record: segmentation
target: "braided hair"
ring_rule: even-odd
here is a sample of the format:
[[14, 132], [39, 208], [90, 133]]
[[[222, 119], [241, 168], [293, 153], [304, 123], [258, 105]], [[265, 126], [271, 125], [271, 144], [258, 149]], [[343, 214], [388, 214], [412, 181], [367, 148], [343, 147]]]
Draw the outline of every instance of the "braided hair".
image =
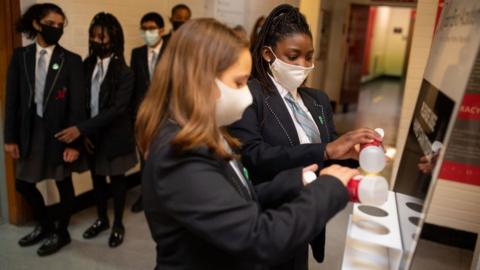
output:
[[54, 4], [50, 3], [43, 3], [41, 4], [35, 4], [29, 7], [26, 11], [21, 17], [18, 21], [16, 25], [16, 31], [19, 33], [23, 33], [29, 39], [34, 39], [39, 32], [33, 27], [33, 21], [40, 23], [40, 20], [47, 16], [51, 11], [60, 15], [66, 20], [66, 17], [62, 9], [58, 6]]
[[262, 27], [252, 51], [253, 63], [252, 77], [256, 78], [260, 83], [264, 91], [269, 92], [273, 91], [275, 87], [268, 74], [271, 74], [269, 64], [263, 57], [262, 49], [267, 46], [272, 47], [272, 49], [276, 47], [277, 43], [288, 36], [299, 33], [307, 35], [312, 38], [310, 28], [303, 14], [301, 14], [297, 8], [287, 4], [282, 4], [273, 9], [266, 19], [264, 24]]
[[[110, 40], [110, 48], [113, 54], [118, 57], [125, 62], [124, 55], [124, 36], [122, 28], [119, 22], [115, 16], [109, 13], [101, 12], [95, 15], [90, 24], [89, 31], [89, 37], [93, 36], [95, 27], [100, 27], [101, 31], [105, 31], [108, 33]], [[90, 45], [89, 50], [89, 56], [93, 55], [93, 49]]]

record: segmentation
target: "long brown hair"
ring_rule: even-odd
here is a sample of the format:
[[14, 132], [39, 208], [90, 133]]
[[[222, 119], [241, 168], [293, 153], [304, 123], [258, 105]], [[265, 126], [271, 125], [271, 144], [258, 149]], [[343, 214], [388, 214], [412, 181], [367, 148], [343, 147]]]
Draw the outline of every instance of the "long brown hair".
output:
[[234, 139], [217, 127], [215, 119], [216, 89], [215, 78], [237, 61], [241, 52], [248, 48], [248, 44], [237, 37], [231, 29], [215, 20], [203, 18], [188, 21], [173, 34], [156, 69], [151, 85], [139, 109], [136, 121], [136, 134], [137, 142], [142, 153], [146, 154], [155, 135], [164, 122], [171, 119], [178, 123], [181, 129], [171, 142], [181, 150], [186, 150], [201, 146], [206, 146], [217, 155], [227, 159], [233, 157], [225, 149], [222, 138], [222, 134], [231, 146], [238, 146], [238, 141]]

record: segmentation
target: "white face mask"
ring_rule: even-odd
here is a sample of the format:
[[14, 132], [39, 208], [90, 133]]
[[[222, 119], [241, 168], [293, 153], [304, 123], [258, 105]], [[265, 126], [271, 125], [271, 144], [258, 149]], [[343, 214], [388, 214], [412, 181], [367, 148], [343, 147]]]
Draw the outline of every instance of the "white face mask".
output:
[[275, 60], [270, 65], [270, 69], [275, 80], [281, 85], [287, 89], [285, 90], [291, 91], [296, 90], [305, 80], [314, 67], [314, 64], [310, 67], [306, 67], [295, 65], [289, 64], [279, 59], [275, 54], [271, 48], [269, 48], [274, 56], [275, 56]]
[[145, 42], [147, 46], [151, 47], [158, 43], [161, 37], [157, 28], [152, 30], [147, 30], [141, 31], [141, 35]]
[[215, 113], [216, 121], [218, 126], [226, 126], [231, 124], [241, 119], [244, 112], [247, 107], [252, 104], [253, 99], [249, 89], [247, 85], [243, 87], [238, 89], [232, 88], [228, 86], [224, 83], [218, 79], [214, 79], [220, 91], [220, 96], [217, 101], [216, 106], [216, 115]]

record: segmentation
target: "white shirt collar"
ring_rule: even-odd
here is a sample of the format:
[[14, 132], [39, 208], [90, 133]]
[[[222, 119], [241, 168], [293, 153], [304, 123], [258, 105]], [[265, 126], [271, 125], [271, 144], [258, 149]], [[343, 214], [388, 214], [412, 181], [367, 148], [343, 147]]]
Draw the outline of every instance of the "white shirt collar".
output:
[[152, 48], [153, 47], [148, 47], [148, 50], [150, 54], [153, 51], [158, 55], [163, 44], [163, 39], [161, 39], [159, 43], [154, 47]]
[[48, 56], [51, 56], [56, 45], [51, 45], [47, 47], [42, 47], [37, 41], [36, 44], [36, 54], [40, 54], [39, 53], [42, 49], [46, 51]]
[[113, 56], [113, 54], [109, 55], [111, 56], [102, 59], [98, 57], [97, 58], [97, 64], [101, 62], [104, 69], [105, 70], [107, 69], [110, 62]]
[[286, 96], [291, 92], [292, 95], [295, 99], [296, 100], [300, 99], [299, 98], [297, 89], [295, 89], [291, 91], [289, 91], [279, 84], [272, 75], [268, 74], [268, 75], [274, 84], [277, 90], [283, 99]]

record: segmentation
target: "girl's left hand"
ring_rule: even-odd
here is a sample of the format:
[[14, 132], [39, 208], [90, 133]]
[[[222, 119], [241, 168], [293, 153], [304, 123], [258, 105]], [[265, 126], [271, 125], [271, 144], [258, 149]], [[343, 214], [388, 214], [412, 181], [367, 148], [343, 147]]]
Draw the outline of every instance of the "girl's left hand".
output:
[[71, 163], [77, 160], [79, 156], [79, 151], [75, 149], [71, 148], [66, 148], [64, 151], [63, 156], [63, 160], [68, 163]]
[[81, 135], [80, 131], [76, 126], [72, 126], [59, 132], [56, 134], [55, 133], [55, 138], [67, 144], [72, 142], [76, 140]]

